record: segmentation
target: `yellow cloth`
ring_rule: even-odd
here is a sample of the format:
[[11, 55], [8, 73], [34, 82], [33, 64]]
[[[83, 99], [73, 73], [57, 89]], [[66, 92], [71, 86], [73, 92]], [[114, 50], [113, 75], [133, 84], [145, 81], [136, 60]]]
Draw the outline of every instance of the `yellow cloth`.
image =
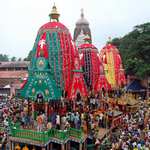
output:
[[15, 150], [21, 150], [21, 148], [18, 143], [15, 147]]
[[21, 149], [24, 150], [28, 150], [30, 149], [26, 146], [25, 146]]
[[24, 109], [24, 112], [28, 112], [28, 108], [26, 106]]
[[113, 55], [113, 53], [112, 52], [108, 52], [107, 54], [106, 52], [107, 64], [104, 64], [104, 68], [106, 77], [108, 81], [112, 86], [113, 87], [117, 86], [116, 85], [115, 72], [114, 60]]

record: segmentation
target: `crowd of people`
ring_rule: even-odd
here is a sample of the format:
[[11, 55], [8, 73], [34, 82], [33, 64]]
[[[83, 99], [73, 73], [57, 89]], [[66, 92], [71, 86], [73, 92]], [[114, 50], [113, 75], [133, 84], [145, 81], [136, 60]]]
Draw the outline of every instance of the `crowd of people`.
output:
[[[112, 150], [149, 150], [150, 148], [150, 110], [149, 106], [144, 104], [145, 103], [141, 103], [140, 109], [135, 113], [127, 113], [124, 119], [124, 123], [121, 128], [117, 129], [116, 130], [112, 135], [110, 139], [112, 144]], [[117, 133], [117, 135], [113, 134], [116, 133]]]
[[106, 115], [102, 112], [97, 115], [95, 115], [95, 113], [100, 107], [100, 102], [98, 101], [98, 97], [90, 96], [87, 101], [82, 100], [81, 97], [78, 97], [74, 102], [72, 101], [68, 101], [62, 100], [60, 104], [56, 106], [53, 106], [53, 105], [49, 108], [48, 117], [46, 115], [43, 111], [39, 112], [36, 118], [35, 123], [36, 121], [35, 126], [37, 126], [37, 130], [40, 131], [47, 129], [55, 128], [58, 129], [65, 130], [71, 127], [71, 128], [82, 129], [86, 133], [84, 134], [88, 134], [93, 137], [96, 136], [97, 133], [99, 128], [102, 127], [106, 127]]
[[37, 117], [33, 116], [31, 108], [32, 107], [30, 103], [26, 100], [25, 101], [13, 99], [9, 100], [7, 100], [5, 105], [2, 109], [0, 118], [3, 125], [7, 130], [9, 125], [9, 120], [11, 120], [11, 124], [12, 123], [17, 126], [17, 125], [23, 128], [28, 128], [37, 129], [37, 131], [42, 131], [46, 129], [54, 128], [64, 130], [70, 127], [79, 129], [83, 128], [86, 133], [93, 132], [96, 128], [94, 127], [103, 127], [105, 126], [106, 116], [102, 113], [98, 114], [100, 115], [95, 116], [94, 112], [100, 108], [99, 98], [96, 94], [96, 96], [91, 95], [93, 96], [88, 97], [86, 101], [82, 99], [81, 98], [80, 96], [75, 100], [75, 104], [73, 101], [66, 101], [62, 99], [60, 104], [59, 104], [58, 108], [52, 106], [49, 108], [48, 117], [44, 111], [39, 111], [36, 116]]
[[[29, 129], [40, 131], [44, 131], [53, 128], [60, 130], [66, 130], [71, 127], [78, 129], [83, 129], [85, 134], [89, 135], [89, 137], [94, 139], [96, 145], [100, 145], [101, 138], [99, 140], [98, 133], [100, 128], [109, 128], [110, 130], [111, 125], [108, 119], [107, 113], [98, 111], [102, 107], [100, 102], [102, 98], [98, 95], [90, 95], [87, 99], [83, 99], [78, 95], [75, 101], [69, 101], [62, 98], [60, 102], [56, 105], [52, 105], [49, 107], [48, 116], [43, 109], [43, 111], [38, 111], [37, 115], [33, 116], [31, 109], [31, 105], [28, 100], [23, 101], [14, 99], [7, 100], [5, 106], [2, 107], [2, 111], [0, 113], [0, 119], [5, 129], [4, 133], [6, 136], [9, 132], [9, 123], [10, 119], [14, 126]], [[150, 149], [150, 110], [146, 104], [141, 101], [140, 105], [140, 109], [135, 113], [126, 112], [121, 128], [119, 126], [113, 132], [113, 129], [108, 136], [111, 143], [112, 150], [146, 150]], [[108, 108], [111, 106], [106, 106], [107, 111], [112, 111], [112, 108]]]

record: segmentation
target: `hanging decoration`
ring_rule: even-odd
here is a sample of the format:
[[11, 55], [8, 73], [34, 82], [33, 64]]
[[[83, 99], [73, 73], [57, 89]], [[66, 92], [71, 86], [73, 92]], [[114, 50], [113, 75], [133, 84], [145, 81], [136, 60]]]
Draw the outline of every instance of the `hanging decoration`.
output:
[[104, 68], [101, 68], [102, 65], [100, 60], [97, 48], [93, 45], [88, 43], [84, 43], [86, 44], [82, 44], [79, 48], [80, 53], [81, 51], [80, 57], [83, 70], [84, 74], [84, 78], [87, 86], [89, 90], [94, 90], [95, 93], [99, 91], [100, 91], [103, 86], [105, 87], [109, 87], [109, 85], [107, 85], [107, 83], [105, 79], [105, 77], [102, 73], [102, 69]]
[[113, 88], [117, 88], [125, 84], [126, 82], [125, 75], [122, 65], [122, 61], [120, 56], [119, 51], [115, 46], [111, 44], [107, 44], [100, 52], [100, 56], [102, 60], [102, 64], [103, 62], [106, 77], [109, 83]]
[[88, 94], [87, 88], [84, 81], [83, 72], [81, 68], [80, 60], [79, 59], [79, 55], [77, 54], [75, 58], [74, 68], [73, 73], [73, 79], [69, 90], [68, 97], [69, 99], [73, 99], [76, 98], [76, 97], [79, 93], [81, 97], [86, 97]]
[[[33, 55], [34, 53], [29, 69], [29, 76], [23, 87], [20, 92], [20, 95], [25, 98], [29, 98], [35, 101], [37, 98], [38, 94], [40, 94], [42, 95], [44, 100], [47, 101], [52, 100], [56, 100], [60, 99], [61, 95], [61, 89], [58, 85], [52, 74], [51, 70], [50, 72], [50, 67], [51, 67], [48, 60], [49, 58], [49, 54], [48, 45], [49, 41], [47, 41], [48, 33], [46, 32], [44, 32], [37, 36], [41, 38], [37, 38], [38, 40], [36, 43], [33, 49]], [[34, 48], [36, 48], [36, 51], [34, 52], [35, 49]]]
[[100, 69], [100, 76], [97, 82], [98, 83], [96, 83], [94, 88], [96, 92], [98, 92], [102, 90], [102, 89], [106, 91], [110, 91], [111, 89], [111, 85], [109, 84], [105, 74], [104, 67], [102, 63], [101, 59], [99, 56], [100, 63], [100, 67], [99, 65]]

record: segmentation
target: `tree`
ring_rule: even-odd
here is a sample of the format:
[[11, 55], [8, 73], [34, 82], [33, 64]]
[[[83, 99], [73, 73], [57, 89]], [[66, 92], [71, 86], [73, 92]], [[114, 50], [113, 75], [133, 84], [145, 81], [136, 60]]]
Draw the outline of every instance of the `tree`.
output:
[[11, 61], [16, 61], [17, 59], [14, 55], [11, 59]]
[[0, 61], [9, 61], [8, 55], [4, 54], [0, 54]]
[[117, 47], [120, 51], [123, 61], [123, 63], [125, 67], [126, 73], [132, 75], [130, 74], [135, 75], [140, 78], [145, 78], [149, 76], [150, 76], [150, 23], [146, 23], [144, 24], [138, 25], [134, 27], [133, 31], [121, 38], [115, 38], [110, 42], [113, 44], [117, 46]]
[[18, 57], [18, 61], [22, 61], [22, 60], [21, 56], [19, 59]]
[[32, 55], [32, 50], [29, 51], [31, 52], [29, 52], [27, 57], [25, 59], [24, 57], [24, 61], [31, 61]]

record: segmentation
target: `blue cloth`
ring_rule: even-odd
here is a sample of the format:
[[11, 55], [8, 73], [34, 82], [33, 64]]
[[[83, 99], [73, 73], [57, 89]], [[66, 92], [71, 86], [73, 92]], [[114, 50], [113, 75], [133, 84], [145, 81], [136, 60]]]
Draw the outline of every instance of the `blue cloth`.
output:
[[138, 91], [145, 90], [145, 89], [146, 88], [141, 85], [139, 80], [134, 80], [134, 81], [130, 83], [130, 84], [126, 86], [126, 91], [134, 91], [132, 92], [136, 91], [134, 92]]
[[54, 112], [53, 114], [52, 112], [51, 118], [52, 124], [56, 124], [56, 115], [58, 115]]

